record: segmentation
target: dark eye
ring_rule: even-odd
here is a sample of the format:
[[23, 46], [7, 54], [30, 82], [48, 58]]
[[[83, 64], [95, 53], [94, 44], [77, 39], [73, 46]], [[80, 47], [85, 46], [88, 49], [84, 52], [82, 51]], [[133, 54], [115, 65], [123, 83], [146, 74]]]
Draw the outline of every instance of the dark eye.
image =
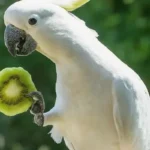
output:
[[30, 25], [35, 25], [37, 23], [37, 19], [35, 18], [30, 18], [28, 22]]

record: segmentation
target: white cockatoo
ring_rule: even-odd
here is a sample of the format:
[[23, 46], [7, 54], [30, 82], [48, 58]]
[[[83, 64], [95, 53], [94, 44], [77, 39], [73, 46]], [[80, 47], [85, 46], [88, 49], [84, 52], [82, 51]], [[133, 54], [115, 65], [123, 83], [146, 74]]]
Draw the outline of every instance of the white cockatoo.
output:
[[118, 58], [106, 47], [97, 39], [97, 33], [86, 26], [84, 22], [69, 12], [79, 7], [88, 1], [79, 2], [76, 0], [70, 1], [60, 0], [22, 0], [11, 5], [5, 12], [4, 19], [6, 27], [5, 34], [5, 43], [9, 51], [13, 56], [24, 55], [28, 55], [36, 49], [36, 50], [44, 55], [55, 63], [57, 75], [56, 90], [57, 98], [54, 106], [51, 110], [36, 118], [35, 121], [38, 125], [48, 126], [46, 125], [54, 125], [51, 134], [52, 137], [58, 144], [64, 139], [67, 146], [70, 150], [150, 150], [150, 98], [146, 87], [138, 75]]

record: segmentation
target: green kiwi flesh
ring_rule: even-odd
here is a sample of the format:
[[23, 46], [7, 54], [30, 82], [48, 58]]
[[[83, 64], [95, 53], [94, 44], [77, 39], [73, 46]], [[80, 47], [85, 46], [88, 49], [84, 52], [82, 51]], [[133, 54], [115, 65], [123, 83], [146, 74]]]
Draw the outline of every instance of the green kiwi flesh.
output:
[[31, 76], [27, 71], [20, 67], [15, 67], [11, 68], [6, 68], [1, 71], [0, 72], [0, 112], [8, 116], [13, 116], [24, 112], [27, 111], [32, 104], [33, 103], [32, 99], [26, 96], [26, 94], [31, 93], [29, 92], [37, 91], [35, 86], [32, 80]]

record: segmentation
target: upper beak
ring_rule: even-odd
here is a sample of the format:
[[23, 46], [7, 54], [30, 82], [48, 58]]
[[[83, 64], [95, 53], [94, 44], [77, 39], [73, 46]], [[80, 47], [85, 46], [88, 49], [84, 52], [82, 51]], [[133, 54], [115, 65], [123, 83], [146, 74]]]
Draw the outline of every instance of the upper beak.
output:
[[7, 25], [4, 33], [4, 38], [6, 47], [7, 47], [10, 54], [15, 57], [17, 53], [16, 47], [18, 43], [19, 43], [21, 38], [25, 38], [26, 36], [25, 32], [24, 31], [17, 28], [12, 25]]
[[15, 57], [16, 56], [26, 56], [32, 53], [36, 49], [37, 45], [36, 41], [28, 34], [23, 30], [19, 29], [12, 25], [7, 25], [5, 30], [4, 37], [6, 47], [7, 47], [10, 54]]

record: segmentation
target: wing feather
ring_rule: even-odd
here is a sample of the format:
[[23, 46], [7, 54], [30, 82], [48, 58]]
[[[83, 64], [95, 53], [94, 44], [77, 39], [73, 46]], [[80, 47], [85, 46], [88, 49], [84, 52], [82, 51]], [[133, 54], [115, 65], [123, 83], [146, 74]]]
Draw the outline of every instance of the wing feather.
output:
[[149, 150], [150, 144], [150, 108], [149, 110], [150, 104], [150, 98], [147, 90], [144, 84], [140, 78], [136, 76], [134, 76], [135, 78], [130, 79], [128, 78], [115, 80], [113, 84], [113, 94], [114, 98], [113, 107], [113, 112], [114, 120], [118, 134], [121, 145], [126, 143], [130, 144], [126, 145], [126, 149], [141, 150], [139, 149], [145, 150]]

